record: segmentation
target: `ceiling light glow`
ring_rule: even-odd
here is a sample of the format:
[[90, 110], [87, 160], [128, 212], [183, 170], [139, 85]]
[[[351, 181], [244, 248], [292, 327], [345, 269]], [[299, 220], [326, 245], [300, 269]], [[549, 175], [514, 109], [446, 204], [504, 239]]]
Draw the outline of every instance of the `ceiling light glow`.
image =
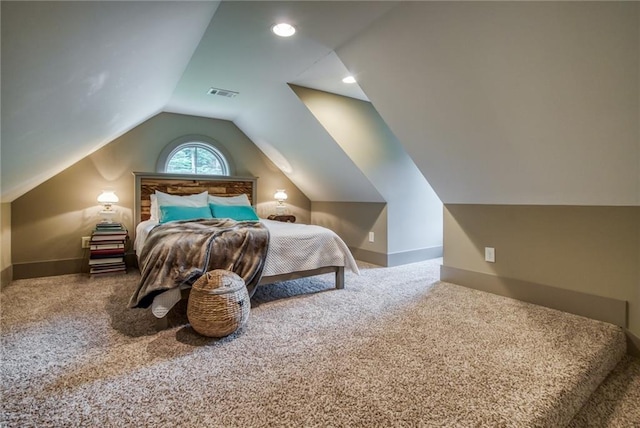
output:
[[281, 37], [289, 37], [295, 34], [296, 30], [293, 26], [287, 23], [279, 23], [272, 26], [272, 32], [277, 35]]
[[356, 79], [352, 76], [348, 76], [344, 78], [341, 80], [345, 83], [349, 84], [356, 83]]

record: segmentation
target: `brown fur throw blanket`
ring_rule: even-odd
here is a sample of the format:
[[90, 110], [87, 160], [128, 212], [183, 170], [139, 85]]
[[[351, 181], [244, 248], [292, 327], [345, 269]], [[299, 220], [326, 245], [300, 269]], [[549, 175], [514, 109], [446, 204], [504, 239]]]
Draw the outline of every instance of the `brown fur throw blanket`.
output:
[[191, 285], [208, 270], [219, 269], [226, 269], [234, 272], [244, 279], [251, 296], [261, 277], [265, 263], [269, 240], [269, 230], [259, 222], [243, 221], [238, 222], [230, 219], [212, 219], [213, 220], [177, 221], [158, 225], [151, 230], [138, 258], [141, 275], [141, 280], [129, 303], [130, 308], [147, 308], [157, 294], [184, 284]]

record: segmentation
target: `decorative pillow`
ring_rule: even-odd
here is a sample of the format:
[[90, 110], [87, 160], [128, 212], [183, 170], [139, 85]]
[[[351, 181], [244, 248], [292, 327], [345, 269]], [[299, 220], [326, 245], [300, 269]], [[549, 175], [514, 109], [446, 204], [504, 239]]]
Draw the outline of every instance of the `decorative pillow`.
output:
[[247, 195], [245, 194], [235, 196], [223, 197], [211, 195], [208, 196], [208, 200], [209, 204], [226, 205], [243, 205], [250, 206], [251, 204]]
[[214, 218], [230, 218], [237, 221], [258, 221], [259, 218], [252, 206], [242, 205], [229, 205], [209, 204], [211, 212]]
[[206, 218], [211, 219], [212, 215], [209, 207], [199, 207], [177, 206], [160, 206], [160, 223], [164, 223], [172, 221], [183, 220], [205, 219]]
[[[163, 219], [161, 209], [168, 206], [175, 207], [203, 207], [208, 208], [208, 204], [207, 199], [208, 195], [207, 191], [197, 194], [181, 196], [182, 195], [172, 195], [156, 190], [155, 195], [157, 210], [156, 212], [158, 221], [162, 223], [167, 221]], [[150, 213], [153, 217], [153, 206]]]

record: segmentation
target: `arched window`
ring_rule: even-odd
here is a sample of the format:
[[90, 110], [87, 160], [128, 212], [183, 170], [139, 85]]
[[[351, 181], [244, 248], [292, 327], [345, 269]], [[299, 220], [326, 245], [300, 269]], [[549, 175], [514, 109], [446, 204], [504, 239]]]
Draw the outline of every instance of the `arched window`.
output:
[[228, 156], [223, 152], [213, 140], [198, 136], [187, 136], [175, 140], [164, 149], [158, 161], [157, 170], [163, 172], [185, 174], [218, 175], [232, 175], [232, 170]]

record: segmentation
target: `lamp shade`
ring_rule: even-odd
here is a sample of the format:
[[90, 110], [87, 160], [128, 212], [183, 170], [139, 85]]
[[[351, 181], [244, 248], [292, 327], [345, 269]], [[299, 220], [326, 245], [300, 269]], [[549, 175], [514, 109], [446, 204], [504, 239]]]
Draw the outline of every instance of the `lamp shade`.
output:
[[274, 199], [275, 199], [278, 201], [282, 201], [286, 200], [288, 196], [287, 195], [285, 190], [283, 189], [278, 189], [274, 195]]
[[102, 204], [108, 206], [112, 204], [116, 203], [120, 200], [119, 199], [116, 194], [112, 191], [108, 190], [105, 190], [98, 196], [97, 201]]

